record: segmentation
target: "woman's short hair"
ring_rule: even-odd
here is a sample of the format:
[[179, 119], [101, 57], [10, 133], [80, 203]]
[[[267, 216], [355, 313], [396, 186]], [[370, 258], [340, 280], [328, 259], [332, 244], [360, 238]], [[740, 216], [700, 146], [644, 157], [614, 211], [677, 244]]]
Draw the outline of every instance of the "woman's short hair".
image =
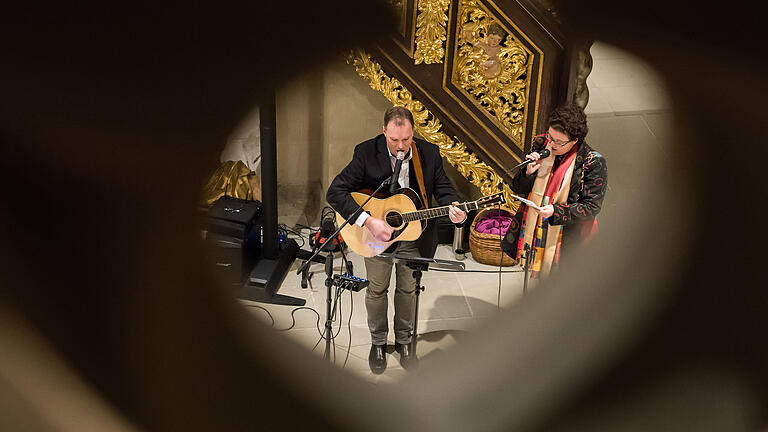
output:
[[576, 139], [582, 142], [588, 132], [587, 119], [583, 109], [574, 103], [558, 106], [550, 115], [549, 120], [549, 127], [564, 133], [572, 140]]

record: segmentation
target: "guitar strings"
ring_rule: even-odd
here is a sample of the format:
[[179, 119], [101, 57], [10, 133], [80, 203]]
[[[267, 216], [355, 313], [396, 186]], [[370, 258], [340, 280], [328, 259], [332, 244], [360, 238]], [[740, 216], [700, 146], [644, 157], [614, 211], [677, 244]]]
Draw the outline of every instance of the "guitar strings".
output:
[[[443, 206], [439, 207], [435, 207], [402, 214], [403, 220], [407, 222], [418, 220], [425, 219], [444, 216], [448, 213], [449, 206]], [[472, 210], [477, 210], [481, 207], [478, 202], [483, 201], [490, 202], [490, 204], [484, 204], [483, 207], [495, 204], [499, 206], [504, 203], [504, 199], [503, 194], [501, 192], [487, 196], [471, 202], [461, 203], [455, 207], [464, 207], [463, 211], [468, 212]], [[470, 210], [469, 205], [474, 204], [476, 208]], [[412, 216], [418, 216], [415, 218]]]

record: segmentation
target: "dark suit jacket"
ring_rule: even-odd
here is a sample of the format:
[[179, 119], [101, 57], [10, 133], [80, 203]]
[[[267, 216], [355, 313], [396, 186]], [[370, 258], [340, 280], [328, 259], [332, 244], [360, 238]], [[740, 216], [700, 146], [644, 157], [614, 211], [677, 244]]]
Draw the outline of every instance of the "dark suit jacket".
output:
[[[363, 189], [375, 190], [382, 182], [393, 174], [385, 136], [383, 134], [359, 144], [355, 148], [352, 161], [335, 177], [327, 192], [327, 202], [345, 219], [350, 217], [358, 208], [357, 203], [351, 198], [350, 193]], [[414, 142], [420, 157], [427, 197], [430, 201], [427, 206], [432, 207], [433, 196], [439, 206], [449, 205], [458, 199], [453, 186], [445, 173], [438, 146], [414, 137]], [[425, 257], [433, 257], [437, 244], [437, 235], [434, 222], [429, 224], [418, 241], [420, 253]], [[409, 163], [409, 187], [421, 195], [412, 159]]]

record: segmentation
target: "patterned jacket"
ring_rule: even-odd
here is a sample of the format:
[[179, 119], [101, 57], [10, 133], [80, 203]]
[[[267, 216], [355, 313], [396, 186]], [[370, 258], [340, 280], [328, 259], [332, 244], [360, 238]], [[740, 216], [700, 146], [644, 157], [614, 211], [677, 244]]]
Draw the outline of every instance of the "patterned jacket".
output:
[[[554, 214], [548, 218], [549, 225], [563, 225], [563, 244], [569, 244], [579, 239], [582, 223], [592, 223], [600, 211], [607, 187], [607, 165], [604, 157], [585, 142], [581, 142], [577, 152], [568, 198], [566, 204], [553, 204]], [[525, 168], [521, 168], [516, 174], [511, 185], [514, 192], [519, 195], [527, 197], [533, 187], [536, 175], [526, 175]], [[545, 146], [544, 145], [532, 147], [531, 151], [539, 151]], [[556, 167], [560, 157], [556, 156]]]

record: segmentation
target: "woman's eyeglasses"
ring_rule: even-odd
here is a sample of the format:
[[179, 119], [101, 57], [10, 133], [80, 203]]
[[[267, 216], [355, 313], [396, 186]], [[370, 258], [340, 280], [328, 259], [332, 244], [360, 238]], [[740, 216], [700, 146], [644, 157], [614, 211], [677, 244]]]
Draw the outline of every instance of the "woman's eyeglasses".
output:
[[567, 145], [568, 143], [572, 141], [573, 140], [561, 141], [553, 139], [551, 135], [547, 132], [546, 134], [547, 140], [548, 140], [562, 147], [563, 146]]

